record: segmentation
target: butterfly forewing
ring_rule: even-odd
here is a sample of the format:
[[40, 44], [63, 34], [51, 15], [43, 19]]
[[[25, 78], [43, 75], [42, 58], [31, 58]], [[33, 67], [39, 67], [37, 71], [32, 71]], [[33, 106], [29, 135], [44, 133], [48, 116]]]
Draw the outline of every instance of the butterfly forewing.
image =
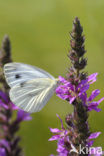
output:
[[7, 82], [10, 87], [14, 87], [16, 85], [20, 84], [29, 80], [35, 79], [38, 78], [49, 78], [54, 80], [54, 77], [52, 75], [45, 71], [39, 68], [29, 65], [21, 63], [9, 63], [5, 65], [4, 68], [4, 72]]

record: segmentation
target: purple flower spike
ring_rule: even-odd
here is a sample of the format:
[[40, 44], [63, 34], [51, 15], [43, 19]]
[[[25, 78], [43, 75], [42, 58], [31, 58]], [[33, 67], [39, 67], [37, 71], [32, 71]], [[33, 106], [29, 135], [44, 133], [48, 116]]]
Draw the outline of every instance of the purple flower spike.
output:
[[[97, 89], [93, 91], [92, 92], [90, 96], [91, 97], [87, 97], [87, 90], [89, 89], [90, 85], [96, 81], [97, 73], [95, 73], [88, 76], [89, 77], [84, 80], [81, 80], [77, 86], [77, 87], [73, 84], [66, 80], [62, 77], [60, 75], [59, 79], [62, 84], [60, 84], [56, 90], [56, 93], [61, 99], [69, 101], [71, 105], [73, 103], [75, 99], [80, 98], [82, 100], [83, 104], [87, 109], [87, 111], [90, 111], [95, 110], [97, 112], [101, 111], [100, 107], [99, 109], [98, 107], [100, 103], [104, 100], [104, 97], [102, 98], [98, 101], [92, 101], [100, 94], [100, 90]], [[51, 132], [57, 135], [52, 136], [49, 140], [50, 141], [57, 140], [58, 142], [57, 152], [60, 154], [57, 156], [67, 156], [68, 152], [67, 154], [68, 150], [65, 147], [65, 142], [64, 142], [67, 137], [65, 136], [68, 134], [68, 130], [65, 130], [63, 126], [63, 123], [59, 116], [57, 115], [61, 122], [61, 127], [62, 129], [60, 130], [56, 128], [54, 129], [50, 129]], [[87, 145], [90, 147], [93, 145], [94, 141], [91, 139], [93, 139], [97, 138], [100, 134], [100, 132], [95, 132], [97, 133], [92, 133], [88, 139]], [[69, 144], [70, 146], [70, 142], [68, 142]], [[71, 125], [73, 125], [72, 123]], [[70, 125], [70, 122], [69, 123]]]
[[[104, 155], [104, 153], [102, 154], [94, 153], [94, 151], [92, 148], [91, 154], [89, 150], [92, 146], [94, 142], [94, 138], [95, 140], [101, 133], [102, 132], [91, 133], [89, 128], [88, 119], [90, 113], [89, 112], [93, 110], [97, 112], [101, 111], [100, 107], [99, 109], [98, 107], [101, 102], [104, 101], [104, 97], [97, 101], [95, 99], [100, 93], [100, 89], [95, 89], [91, 94], [88, 98], [88, 96], [87, 92], [92, 84], [97, 80], [97, 77], [98, 73], [94, 73], [88, 76], [88, 75], [84, 69], [87, 64], [87, 58], [84, 57], [85, 52], [86, 52], [84, 44], [85, 37], [82, 33], [83, 29], [80, 23], [80, 20], [76, 17], [73, 22], [73, 28], [71, 34], [70, 32], [71, 38], [70, 42], [71, 50], [69, 50], [68, 58], [69, 58], [71, 63], [71, 67], [68, 70], [66, 77], [66, 79], [59, 75], [59, 79], [60, 83], [58, 83], [58, 87], [56, 89], [56, 95], [60, 98], [67, 101], [67, 102], [71, 104], [73, 108], [73, 112], [72, 113], [68, 113], [65, 118], [66, 128], [63, 125], [63, 123], [59, 116], [57, 117], [60, 119], [61, 123], [61, 129], [55, 128], [54, 129], [50, 128], [50, 130], [53, 134], [53, 136], [48, 140], [51, 141], [56, 140], [57, 142], [57, 152], [58, 152], [57, 156], [66, 156], [83, 155], [92, 156], [92, 155], [96, 156], [100, 156]], [[80, 149], [81, 146], [81, 151]]]

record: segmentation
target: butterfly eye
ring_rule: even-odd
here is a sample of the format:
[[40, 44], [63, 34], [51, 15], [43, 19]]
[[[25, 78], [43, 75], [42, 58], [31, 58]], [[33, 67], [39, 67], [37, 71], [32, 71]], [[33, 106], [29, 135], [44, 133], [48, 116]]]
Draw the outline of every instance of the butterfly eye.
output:
[[18, 73], [16, 76], [15, 74], [15, 78], [18, 79], [21, 77]]

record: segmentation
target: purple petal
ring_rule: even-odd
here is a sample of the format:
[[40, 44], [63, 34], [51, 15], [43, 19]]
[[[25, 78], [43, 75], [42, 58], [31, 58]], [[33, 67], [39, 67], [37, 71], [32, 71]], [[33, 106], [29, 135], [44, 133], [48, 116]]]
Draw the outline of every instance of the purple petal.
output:
[[88, 84], [84, 85], [84, 86], [80, 88], [80, 91], [79, 96], [84, 93], [89, 89], [89, 84]]
[[72, 104], [72, 102], [77, 98], [75, 97], [70, 97], [70, 104]]
[[59, 78], [60, 82], [65, 83], [69, 82], [64, 78], [61, 76], [59, 76]]
[[62, 153], [64, 150], [65, 149], [64, 144], [64, 138], [62, 138], [58, 141], [58, 145], [57, 152]]
[[63, 93], [64, 90], [62, 89], [64, 89], [63, 86], [64, 85], [61, 85], [57, 87], [56, 90], [57, 95], [58, 94]]
[[5, 147], [8, 148], [9, 147], [9, 143], [5, 140], [4, 139], [0, 140], [0, 145]]
[[80, 99], [82, 100], [84, 105], [86, 105], [87, 99], [87, 93], [86, 92], [80, 95]]
[[56, 88], [56, 93], [59, 94], [68, 94], [69, 92], [68, 86], [67, 88], [65, 85], [61, 85]]
[[57, 151], [59, 154], [59, 156], [67, 156], [68, 155], [68, 151], [65, 147], [64, 144], [64, 140], [61, 139], [61, 142], [59, 139]]
[[[65, 130], [64, 132], [64, 136], [66, 136], [68, 134], [68, 130]], [[69, 137], [65, 137], [66, 140], [69, 141]]]
[[70, 83], [70, 84], [65, 85], [67, 86], [68, 93], [69, 91], [72, 92], [72, 91], [75, 92], [75, 86]]
[[87, 78], [86, 80], [82, 80], [78, 85], [78, 88], [82, 88], [80, 87], [83, 86], [88, 82]]
[[92, 140], [91, 139], [88, 143], [88, 146], [91, 147], [93, 145], [94, 141]]
[[9, 99], [7, 95], [1, 91], [0, 92], [0, 96], [7, 104], [9, 101]]
[[104, 97], [102, 98], [98, 101], [98, 105], [99, 104], [104, 100]]
[[0, 141], [0, 146], [4, 147], [9, 151], [10, 151], [10, 147], [9, 142], [4, 139], [3, 139], [1, 140]]
[[52, 141], [57, 140], [60, 138], [60, 135], [55, 135], [51, 137], [48, 141]]
[[2, 120], [7, 122], [8, 120], [6, 115], [5, 117], [5, 114], [0, 113], [0, 122]]
[[98, 102], [92, 102], [88, 104], [88, 109], [89, 111], [94, 110], [98, 112], [102, 110], [96, 106], [100, 105], [99, 104]]
[[33, 119], [32, 118], [29, 113], [26, 112], [20, 109], [19, 109], [17, 113], [17, 119], [20, 123], [20, 121], [25, 121]]
[[88, 101], [92, 101], [95, 97], [99, 95], [100, 91], [100, 90], [97, 89], [95, 90], [91, 93], [91, 95], [88, 99]]
[[11, 102], [12, 109], [14, 110], [18, 110], [20, 108]]
[[63, 148], [63, 146], [59, 144], [57, 150], [57, 152], [65, 154], [64, 153], [65, 149], [66, 150], [64, 146]]
[[0, 147], [0, 156], [7, 156], [6, 151], [5, 149]]
[[101, 110], [101, 109], [96, 107], [93, 109], [97, 112], [100, 112]]
[[98, 73], [95, 73], [91, 74], [89, 77], [88, 75], [88, 80], [89, 84], [91, 84], [95, 82], [96, 80], [96, 76], [97, 78]]
[[70, 97], [67, 95], [61, 94], [57, 94], [58, 97], [64, 100], [68, 99]]
[[98, 137], [101, 133], [102, 132], [95, 132], [97, 133], [92, 133], [89, 137], [88, 139], [94, 139]]
[[84, 106], [86, 104], [87, 100], [87, 93], [86, 92], [80, 95], [81, 100], [84, 102]]
[[69, 94], [68, 89], [65, 88], [67, 87], [60, 85], [62, 86], [57, 87], [56, 91], [56, 95], [62, 99], [64, 100], [68, 98], [69, 98], [68, 92]]
[[63, 125], [63, 121], [62, 120], [58, 114], [55, 115], [59, 118], [59, 119], [61, 123], [61, 128], [64, 129]]
[[57, 128], [49, 128], [52, 133], [58, 133], [63, 132]]
[[62, 153], [58, 153], [60, 154], [57, 156], [67, 156], [68, 154], [68, 150], [67, 153], [65, 153], [66, 151]]
[[88, 90], [89, 88], [88, 80], [86, 79], [87, 80], [82, 80], [78, 85], [76, 89], [78, 91], [80, 91], [79, 95], [80, 95]]
[[5, 104], [1, 99], [0, 101], [0, 106], [6, 109], [8, 109], [9, 108], [7, 104]]

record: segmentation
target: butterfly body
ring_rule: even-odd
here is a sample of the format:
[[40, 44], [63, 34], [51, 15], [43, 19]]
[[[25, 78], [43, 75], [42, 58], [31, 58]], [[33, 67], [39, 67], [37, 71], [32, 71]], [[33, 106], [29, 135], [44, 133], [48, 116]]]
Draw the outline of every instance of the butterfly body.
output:
[[22, 109], [26, 111], [31, 113], [40, 111], [43, 108], [54, 93], [56, 88], [58, 84], [58, 79], [55, 79], [52, 75], [45, 71], [39, 68], [24, 64], [20, 63], [9, 63], [4, 66], [4, 74], [7, 82], [11, 89], [10, 90], [10, 98], [12, 102]]

